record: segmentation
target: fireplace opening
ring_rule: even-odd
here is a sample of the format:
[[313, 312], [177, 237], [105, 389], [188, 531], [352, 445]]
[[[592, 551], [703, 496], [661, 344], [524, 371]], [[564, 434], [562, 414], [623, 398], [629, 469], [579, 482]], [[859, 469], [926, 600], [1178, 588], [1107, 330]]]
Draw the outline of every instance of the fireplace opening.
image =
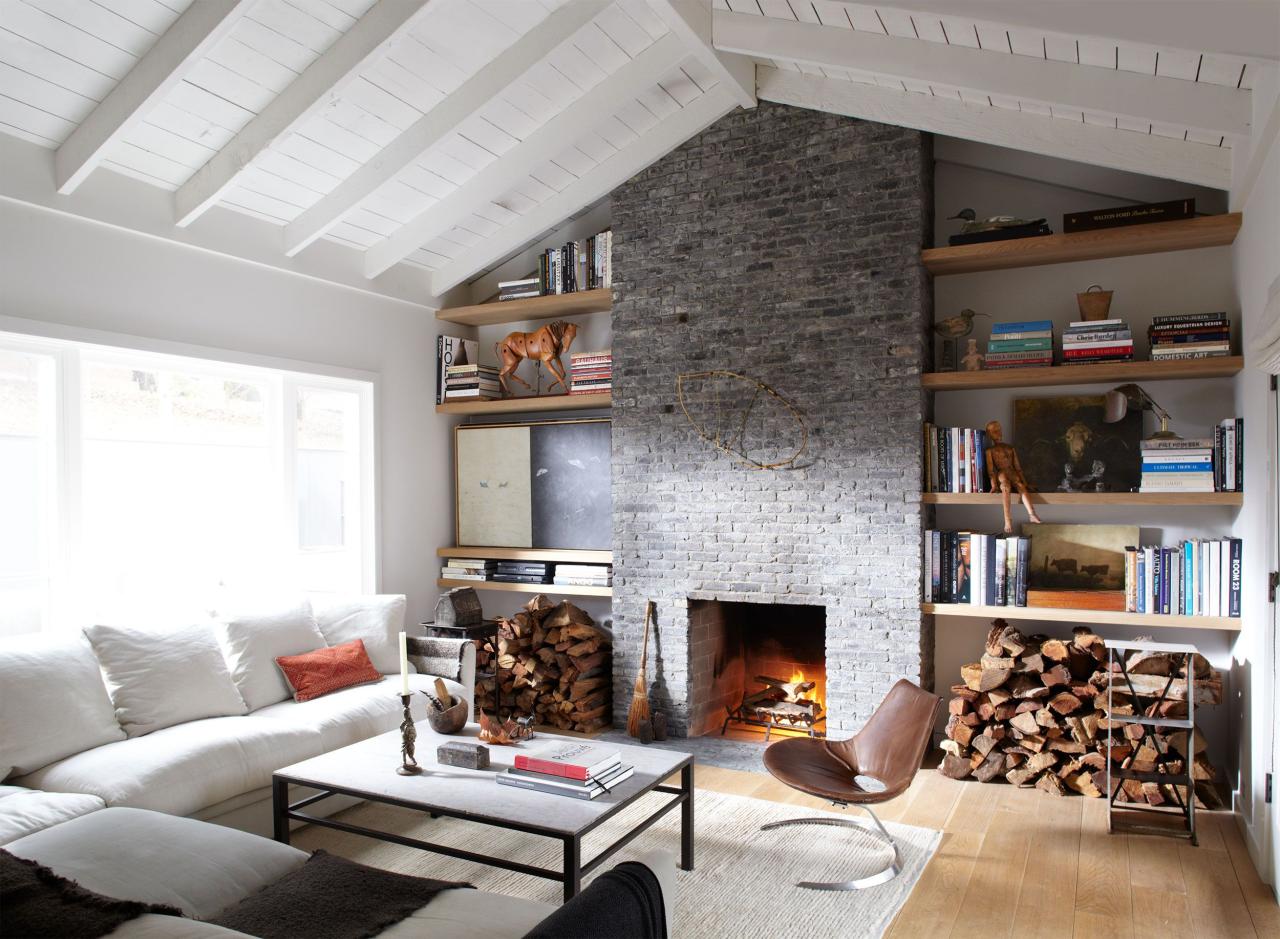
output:
[[826, 723], [825, 608], [817, 605], [777, 604], [691, 599], [689, 605], [692, 663], [690, 735], [714, 733], [769, 740], [774, 734], [824, 736]]

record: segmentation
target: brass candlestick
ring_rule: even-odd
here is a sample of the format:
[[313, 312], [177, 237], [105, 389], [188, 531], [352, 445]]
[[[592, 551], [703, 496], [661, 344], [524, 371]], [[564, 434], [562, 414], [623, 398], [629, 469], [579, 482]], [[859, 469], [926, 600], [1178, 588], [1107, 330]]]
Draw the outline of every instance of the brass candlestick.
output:
[[398, 774], [407, 776], [420, 774], [422, 770], [416, 762], [415, 757], [416, 728], [411, 713], [411, 705], [412, 695], [400, 695], [403, 707], [403, 720], [400, 726], [402, 737], [402, 765], [395, 770]]

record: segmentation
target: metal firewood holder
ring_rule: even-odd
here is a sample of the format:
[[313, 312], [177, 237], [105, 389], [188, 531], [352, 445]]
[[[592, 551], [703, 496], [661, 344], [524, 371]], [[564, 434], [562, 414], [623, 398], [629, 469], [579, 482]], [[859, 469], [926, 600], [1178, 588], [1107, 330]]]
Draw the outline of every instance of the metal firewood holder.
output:
[[[1156, 753], [1156, 771], [1139, 771], [1115, 765], [1109, 744], [1106, 763], [1106, 796], [1108, 800], [1108, 832], [1113, 833], [1147, 834], [1184, 838], [1196, 845], [1194, 760], [1196, 752], [1195, 699], [1195, 658], [1199, 653], [1194, 645], [1146, 641], [1120, 642], [1107, 640], [1108, 658], [1107, 716], [1110, 728], [1127, 725], [1140, 725], [1143, 729], [1143, 736], [1132, 743], [1136, 754], [1148, 741]], [[1156, 652], [1185, 655], [1185, 673], [1188, 714], [1184, 719], [1147, 716], [1146, 711], [1158, 712], [1161, 704], [1175, 700], [1168, 696], [1177, 675], [1171, 674], [1158, 695], [1138, 694], [1124, 662], [1128, 652]], [[1171, 787], [1175, 805], [1159, 806], [1138, 803], [1124, 803], [1117, 808], [1116, 800], [1124, 780], [1159, 783]], [[1167, 753], [1161, 753], [1154, 734], [1157, 729], [1187, 731], [1186, 753], [1182, 754], [1183, 772], [1176, 774], [1158, 771], [1162, 765], [1175, 759]], [[1184, 829], [1136, 823], [1117, 817], [1117, 812], [1146, 812], [1169, 816], [1181, 815], [1184, 821]], [[1123, 691], [1134, 701], [1134, 715], [1115, 715], [1113, 705], [1116, 672], [1112, 664], [1118, 664], [1125, 683]], [[1186, 786], [1187, 797], [1184, 802], [1181, 786]]]

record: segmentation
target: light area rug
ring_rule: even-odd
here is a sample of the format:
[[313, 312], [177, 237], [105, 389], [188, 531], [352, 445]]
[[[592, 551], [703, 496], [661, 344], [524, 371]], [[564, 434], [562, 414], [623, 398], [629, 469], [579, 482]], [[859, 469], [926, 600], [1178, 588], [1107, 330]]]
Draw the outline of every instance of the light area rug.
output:
[[[860, 891], [834, 892], [799, 889], [796, 881], [842, 881], [866, 876], [886, 867], [892, 851], [869, 833], [848, 827], [800, 826], [762, 832], [761, 825], [782, 819], [806, 816], [848, 817], [861, 811], [827, 812], [698, 789], [695, 799], [695, 871], [678, 873], [679, 890], [675, 918], [677, 939], [761, 936], [841, 937], [847, 939], [881, 936], [907, 898], [941, 839], [939, 831], [889, 822], [885, 825], [899, 845], [903, 873], [887, 884]], [[322, 849], [366, 864], [413, 875], [470, 882], [480, 889], [559, 905], [562, 898], [562, 884], [311, 825], [294, 833], [293, 844], [306, 851]], [[342, 812], [337, 818], [356, 824], [559, 870], [562, 849], [559, 841], [443, 817], [436, 819], [396, 807], [366, 804]], [[649, 816], [666, 796], [651, 793], [584, 838], [583, 859], [588, 860], [627, 831], [631, 822]], [[653, 848], [664, 848], [678, 856], [680, 814], [678, 808], [611, 858], [596, 873]]]

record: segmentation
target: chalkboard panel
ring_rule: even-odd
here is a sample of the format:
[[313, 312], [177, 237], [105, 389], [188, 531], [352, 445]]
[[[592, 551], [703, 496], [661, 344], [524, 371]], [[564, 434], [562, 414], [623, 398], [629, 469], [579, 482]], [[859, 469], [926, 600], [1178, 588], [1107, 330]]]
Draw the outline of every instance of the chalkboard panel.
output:
[[533, 548], [611, 549], [611, 481], [610, 472], [611, 426], [608, 421], [585, 421], [533, 425], [530, 438]]

